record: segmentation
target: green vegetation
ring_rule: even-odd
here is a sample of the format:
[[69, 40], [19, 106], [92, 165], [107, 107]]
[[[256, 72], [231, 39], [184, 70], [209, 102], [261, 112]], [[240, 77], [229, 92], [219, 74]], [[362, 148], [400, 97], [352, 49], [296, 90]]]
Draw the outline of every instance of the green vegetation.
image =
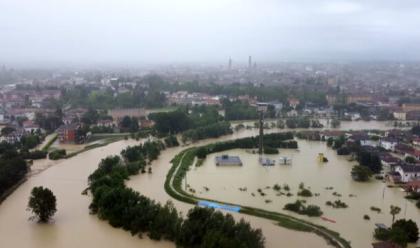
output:
[[[217, 110], [215, 107], [203, 106], [197, 106], [190, 109], [186, 108], [180, 108], [175, 111], [169, 112], [165, 112], [153, 113], [149, 114], [149, 118], [155, 122], [155, 129], [158, 133], [162, 135], [175, 134], [186, 131], [190, 129], [195, 129], [207, 127], [207, 129], [211, 129], [211, 125], [215, 124], [222, 121], [223, 117], [219, 115]], [[195, 132], [199, 132], [198, 135], [203, 135], [201, 130]], [[208, 130], [204, 132], [212, 132], [212, 130]], [[194, 136], [192, 132], [191, 138]]]
[[299, 188], [299, 190], [297, 194], [298, 196], [307, 197], [312, 197], [313, 195], [311, 191], [307, 188], [306, 189], [303, 183], [300, 183]]
[[168, 147], [175, 147], [179, 146], [179, 143], [176, 136], [172, 135], [169, 136], [164, 139], [165, 146]]
[[175, 134], [189, 129], [192, 125], [191, 126], [191, 121], [186, 113], [182, 111], [178, 110], [177, 111], [167, 112], [153, 113], [149, 115], [149, 119], [153, 120], [155, 122], [155, 126], [154, 127], [158, 133], [167, 134]]
[[134, 117], [124, 116], [120, 123], [119, 123], [121, 130], [121, 132], [127, 132], [134, 133], [138, 131], [139, 130], [138, 119]]
[[22, 149], [27, 150], [35, 148], [37, 145], [41, 143], [41, 139], [39, 135], [31, 134], [30, 135], [26, 135], [21, 138], [20, 142], [22, 146]]
[[354, 181], [365, 182], [369, 180], [372, 175], [372, 173], [370, 169], [368, 167], [364, 166], [357, 165], [352, 168], [351, 175]]
[[322, 215], [323, 213], [320, 208], [320, 207], [315, 205], [311, 205], [305, 206], [304, 202], [299, 200], [297, 200], [297, 201], [293, 203], [289, 203], [284, 206], [284, 209], [290, 211], [303, 215], [306, 215], [312, 217], [318, 217]]
[[67, 154], [65, 149], [56, 149], [58, 150], [54, 150], [48, 154], [49, 159], [53, 160], [57, 160], [61, 159], [66, 158], [66, 154]]
[[416, 163], [416, 159], [415, 158], [411, 156], [408, 156], [404, 158], [405, 162], [413, 164]]
[[279, 152], [277, 148], [273, 148], [268, 146], [264, 146], [264, 154], [279, 154]]
[[47, 131], [47, 133], [50, 133], [56, 130], [59, 126], [63, 124], [62, 120], [63, 116], [63, 111], [59, 108], [57, 108], [55, 112], [51, 114], [44, 115], [43, 113], [37, 112], [35, 115], [35, 123], [37, 123], [40, 127], [41, 128]]
[[[258, 148], [259, 141], [257, 136], [255, 137], [250, 137], [238, 139], [230, 141], [222, 142], [215, 143], [207, 146], [202, 147], [201, 146], [197, 152], [199, 158], [205, 158], [208, 154], [218, 152], [224, 151], [237, 148], [246, 149], [251, 149]], [[275, 148], [286, 148], [297, 149], [297, 143], [293, 138], [293, 133], [289, 132], [284, 133], [276, 133], [268, 134], [264, 135], [264, 142], [267, 146]]]
[[[243, 206], [240, 206], [241, 208], [240, 212], [246, 214], [269, 219], [278, 222], [279, 225], [299, 231], [309, 231], [313, 232], [327, 240], [327, 242], [336, 247], [341, 247], [350, 248], [349, 242], [345, 240], [337, 233], [318, 225], [295, 218], [291, 216], [275, 212]], [[167, 175], [165, 183], [165, 190], [171, 197], [184, 202], [192, 204], [196, 204], [198, 200], [211, 200], [209, 199], [199, 198], [186, 193], [182, 188], [182, 181], [188, 168], [192, 165], [196, 154], [201, 148], [191, 148], [183, 151], [175, 156], [172, 161], [173, 166], [172, 166]], [[284, 185], [283, 187], [286, 191], [290, 189], [288, 185]], [[232, 203], [218, 202], [222, 204], [230, 204]]]
[[28, 171], [28, 167], [26, 161], [22, 158], [23, 156], [17, 151], [16, 146], [3, 142], [0, 145], [0, 202], [3, 197], [8, 191], [10, 189], [15, 185], [25, 178], [25, 176]]
[[[197, 247], [201, 246], [208, 247], [264, 247], [264, 239], [260, 230], [253, 230], [246, 221], [235, 222], [231, 214], [224, 215], [211, 209], [195, 207], [188, 212], [186, 219], [183, 219], [170, 201], [164, 205], [155, 202], [126, 187], [124, 181], [139, 171], [130, 171], [128, 167], [118, 156], [104, 158], [97, 169], [89, 177], [89, 185], [93, 198], [90, 207], [91, 211], [102, 219], [106, 220], [114, 227], [122, 228], [131, 232], [132, 235], [140, 235], [146, 233], [151, 239], [158, 240], [163, 239], [173, 241], [180, 247]], [[136, 147], [135, 151], [144, 156], [138, 156], [138, 162], [145, 164], [144, 158], [156, 159], [154, 155], [149, 152], [161, 148], [160, 143], [149, 143], [156, 148], [151, 149], [144, 145]], [[127, 151], [121, 153], [127, 154]]]
[[276, 184], [273, 186], [273, 190], [278, 191], [282, 190], [281, 189], [281, 186], [278, 184]]
[[297, 128], [308, 128], [311, 126], [311, 122], [309, 118], [305, 117], [298, 117], [294, 118], [288, 119], [286, 121], [286, 125], [287, 127], [292, 129]]
[[419, 238], [419, 230], [417, 225], [414, 221], [410, 220], [400, 219], [395, 222], [390, 229], [376, 228], [374, 232], [374, 237], [379, 240], [389, 240], [394, 242], [404, 247], [409, 243], [416, 243]]
[[48, 222], [53, 215], [54, 215], [57, 210], [56, 205], [56, 197], [50, 189], [39, 186], [32, 189], [28, 204], [28, 211], [31, 211], [39, 220], [39, 222]]
[[[80, 85], [70, 88], [66, 88], [62, 90], [62, 97], [59, 102], [60, 105], [70, 105], [76, 107], [84, 107], [88, 106], [97, 109], [126, 108], [143, 107], [158, 108], [163, 107], [166, 101], [165, 95], [159, 92], [166, 83], [161, 78], [155, 75], [150, 75], [140, 79], [133, 79], [137, 83], [135, 87], [125, 86], [130, 88], [130, 92], [121, 93], [114, 96], [113, 91], [110, 87], [103, 89], [95, 86], [87, 85]], [[118, 88], [118, 84], [124, 80], [124, 78], [120, 78], [112, 82], [113, 88]], [[99, 80], [93, 78], [90, 80]], [[147, 85], [147, 88], [142, 86]]]
[[162, 142], [158, 141], [148, 141], [143, 144], [141, 144], [134, 146], [130, 146], [120, 152], [125, 161], [129, 162], [133, 162], [141, 160], [147, 159], [150, 161], [157, 159], [160, 154], [160, 151], [164, 149], [164, 146]]
[[226, 122], [217, 122], [219, 123], [215, 123], [189, 130], [184, 132], [182, 138], [184, 142], [189, 140], [191, 141], [195, 141], [208, 138], [216, 138], [224, 135], [233, 133], [230, 127], [230, 123]]
[[368, 168], [373, 172], [371, 173], [378, 173], [381, 171], [382, 167], [381, 161], [378, 154], [377, 153], [373, 153], [369, 151], [363, 150], [362, 150], [357, 154], [359, 164]]
[[400, 213], [401, 209], [401, 208], [397, 206], [391, 205], [390, 208], [390, 213], [392, 216], [392, 223], [394, 223], [395, 219], [395, 215], [398, 215]]
[[370, 210], [378, 213], [381, 213], [381, 209], [377, 207], [373, 206], [372, 207], [371, 205]]
[[232, 102], [228, 100], [223, 101], [223, 106], [225, 110], [225, 116], [226, 120], [246, 120], [257, 119], [258, 115], [256, 107], [251, 106], [246, 103], [238, 101]]
[[22, 151], [22, 157], [25, 159], [34, 160], [38, 159], [42, 159], [46, 158], [48, 153], [47, 151], [39, 150], [35, 150], [33, 151]]
[[344, 202], [341, 201], [341, 200], [337, 200], [333, 202], [329, 201], [327, 201], [326, 204], [328, 206], [330, 206], [334, 208], [346, 208], [349, 206]]

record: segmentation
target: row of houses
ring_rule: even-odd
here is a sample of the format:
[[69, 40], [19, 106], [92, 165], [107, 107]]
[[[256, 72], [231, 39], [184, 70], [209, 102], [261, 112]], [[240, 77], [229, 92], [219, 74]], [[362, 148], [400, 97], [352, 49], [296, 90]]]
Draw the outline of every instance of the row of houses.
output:
[[[390, 131], [369, 133], [368, 131], [326, 131], [320, 132], [320, 137], [325, 140], [332, 138], [336, 139], [342, 136], [345, 137], [348, 146], [358, 143], [364, 150], [377, 153], [383, 166], [384, 173], [389, 180], [395, 183], [412, 183], [420, 181], [420, 149], [417, 148], [419, 141], [418, 137], [413, 137], [409, 132], [398, 130], [388, 130]], [[409, 163], [405, 161], [405, 157], [412, 157], [416, 161], [413, 163]]]

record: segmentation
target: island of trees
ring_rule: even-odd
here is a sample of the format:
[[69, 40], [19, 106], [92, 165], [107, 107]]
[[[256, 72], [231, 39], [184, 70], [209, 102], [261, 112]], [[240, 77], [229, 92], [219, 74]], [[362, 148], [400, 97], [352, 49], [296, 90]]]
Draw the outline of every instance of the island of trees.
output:
[[[89, 177], [89, 188], [92, 195], [92, 202], [89, 208], [93, 214], [97, 214], [99, 218], [106, 220], [114, 227], [130, 231], [132, 235], [139, 235], [146, 234], [152, 239], [158, 240], [163, 239], [172, 241], [181, 247], [244, 247], [255, 248], [264, 247], [264, 238], [260, 230], [251, 228], [249, 224], [243, 220], [236, 222], [231, 215], [218, 212], [211, 209], [196, 207], [190, 210], [184, 219], [170, 201], [162, 205], [126, 187], [124, 182], [132, 175], [136, 174], [147, 164], [157, 158], [159, 151], [163, 149], [162, 142], [148, 142], [150, 143], [127, 148], [121, 152], [123, 159], [118, 156], [110, 156], [101, 161], [98, 168]], [[133, 168], [133, 164], [138, 165]]]

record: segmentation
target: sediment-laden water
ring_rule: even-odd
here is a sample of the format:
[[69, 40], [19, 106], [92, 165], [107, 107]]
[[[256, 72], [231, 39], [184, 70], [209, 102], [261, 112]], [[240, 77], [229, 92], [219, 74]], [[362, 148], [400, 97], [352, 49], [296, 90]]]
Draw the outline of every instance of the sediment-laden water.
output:
[[[34, 163], [33, 168], [36, 172], [0, 205], [0, 239], [2, 247], [37, 247], [41, 248], [58, 247], [62, 248], [71, 247], [176, 247], [172, 243], [163, 241], [159, 242], [149, 240], [145, 235], [142, 240], [120, 229], [115, 229], [95, 216], [89, 215], [88, 207], [90, 199], [80, 193], [87, 187], [87, 178], [96, 168], [100, 160], [109, 155], [119, 154], [126, 146], [139, 143], [132, 141], [120, 141], [106, 146], [88, 151], [66, 160], [58, 161], [39, 160]], [[305, 155], [310, 162], [298, 166], [298, 157], [305, 152], [305, 145], [301, 145], [301, 151], [294, 155], [294, 165], [288, 169], [277, 166], [269, 171], [254, 168], [250, 163], [240, 169], [244, 171], [231, 171], [239, 168], [223, 168], [224, 174], [219, 170], [214, 170], [214, 166], [210, 162], [199, 169], [191, 171], [187, 178], [192, 187], [198, 188], [205, 184], [210, 188], [209, 196], [231, 202], [241, 203], [281, 211], [282, 198], [269, 197], [274, 201], [270, 204], [265, 204], [261, 197], [251, 198], [247, 192], [240, 192], [235, 188], [249, 185], [248, 188], [268, 186], [275, 182], [290, 180], [289, 184], [295, 189], [298, 183], [304, 180], [305, 184], [322, 195], [318, 198], [314, 198], [313, 202], [320, 201], [320, 206], [327, 194], [321, 187], [327, 184], [328, 180], [332, 180], [330, 184], [337, 183], [337, 191], [343, 193], [349, 188], [359, 195], [354, 199], [345, 200], [351, 207], [346, 210], [328, 210], [323, 205], [323, 210], [332, 218], [338, 221], [337, 225], [324, 224], [335, 230], [337, 226], [345, 237], [351, 238], [353, 233], [358, 233], [359, 224], [353, 224], [351, 216], [357, 216], [357, 220], [362, 218], [361, 213], [369, 213], [372, 218], [374, 214], [365, 209], [357, 210], [357, 201], [373, 201], [371, 196], [364, 196], [358, 192], [367, 189], [380, 199], [373, 200], [380, 207], [381, 198], [376, 193], [383, 188], [380, 183], [361, 185], [350, 184], [348, 171], [351, 165], [343, 159], [337, 159], [336, 163], [329, 151], [325, 151], [331, 162], [326, 165], [316, 165], [312, 154]], [[328, 247], [323, 239], [313, 234], [293, 231], [276, 226], [274, 222], [250, 216], [235, 214], [237, 218], [242, 217], [250, 221], [252, 226], [262, 228], [269, 248], [286, 247], [305, 247], [309, 244], [313, 247]], [[186, 147], [166, 149], [153, 164], [153, 173], [136, 176], [126, 183], [134, 189], [151, 198], [161, 202], [172, 200], [165, 192], [163, 186], [167, 172], [171, 166], [170, 161], [175, 155]], [[39, 224], [29, 221], [30, 213], [25, 211], [30, 191], [35, 186], [47, 186], [57, 195], [58, 209], [52, 224]], [[391, 127], [379, 122], [342, 122], [342, 129], [383, 129]], [[257, 130], [244, 130], [218, 139], [210, 139], [193, 145], [197, 145], [249, 136], [258, 134]], [[400, 199], [393, 196], [402, 194], [396, 190], [387, 189], [383, 205], [389, 204], [387, 199]], [[174, 200], [176, 207], [186, 213], [191, 206]], [[390, 220], [389, 214], [382, 214], [383, 222], [388, 224]], [[373, 226], [374, 220], [369, 223], [363, 223], [359, 226]], [[250, 161], [254, 159], [251, 154], [242, 154], [248, 156]], [[266, 132], [282, 131], [277, 129], [271, 129]], [[317, 153], [315, 148], [307, 152]], [[410, 204], [407, 215], [412, 211]], [[330, 174], [334, 179], [327, 179]], [[209, 174], [203, 174], [208, 169]], [[363, 233], [361, 237], [369, 236]]]

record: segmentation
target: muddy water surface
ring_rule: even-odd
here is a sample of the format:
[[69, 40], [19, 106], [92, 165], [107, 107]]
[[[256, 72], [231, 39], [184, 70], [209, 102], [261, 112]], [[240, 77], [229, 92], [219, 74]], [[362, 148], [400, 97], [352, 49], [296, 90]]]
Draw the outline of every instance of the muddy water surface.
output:
[[[351, 169], [355, 162], [349, 162], [347, 157], [336, 155], [334, 150], [330, 149], [323, 142], [298, 140], [299, 150], [280, 149], [280, 154], [267, 156], [273, 159], [277, 159], [281, 156], [287, 156], [293, 160], [292, 165], [278, 165], [266, 168], [258, 164], [258, 155], [250, 153], [244, 150], [236, 149], [226, 152], [209, 155], [202, 166], [192, 169], [187, 175], [187, 184], [195, 190], [197, 196], [290, 214], [294, 213], [282, 210], [285, 204], [300, 199], [306, 200], [308, 204], [320, 205], [325, 217], [337, 223], [326, 222], [319, 218], [312, 218], [293, 215], [322, 225], [339, 232], [352, 243], [353, 247], [368, 247], [372, 242], [372, 234], [375, 223], [383, 223], [387, 225], [391, 225], [392, 218], [389, 212], [390, 205], [397, 205], [403, 210], [396, 218], [408, 218], [416, 220], [420, 226], [420, 210], [412, 203], [404, 199], [405, 193], [396, 188], [389, 188], [381, 181], [373, 180], [367, 183], [359, 183], [352, 180], [350, 174]], [[236, 155], [241, 157], [244, 166], [215, 166], [214, 157], [222, 154]], [[307, 197], [298, 197], [297, 193], [301, 182], [314, 193], [318, 192], [319, 196]], [[274, 184], [278, 184], [284, 188], [284, 184], [288, 184], [293, 195], [288, 197], [272, 189]], [[343, 209], [335, 209], [325, 205], [326, 201], [335, 201], [340, 199], [350, 207]], [[323, 153], [329, 159], [329, 163], [320, 163], [317, 159], [318, 153]], [[370, 210], [371, 206], [380, 207], [383, 213], [379, 214]], [[362, 218], [367, 213], [372, 220], [367, 221]], [[262, 197], [258, 189], [266, 195]], [[246, 187], [246, 191], [238, 190]], [[281, 190], [285, 195], [287, 190]], [[208, 192], [205, 187], [209, 188]]]
[[[0, 239], [1, 247], [37, 247], [41, 248], [64, 247], [129, 247], [175, 247], [172, 243], [151, 241], [146, 237], [139, 239], [122, 230], [113, 228], [105, 222], [98, 220], [97, 216], [92, 216], [88, 214], [89, 197], [80, 194], [87, 187], [87, 178], [97, 167], [100, 160], [109, 155], [117, 154], [128, 145], [133, 145], [139, 143], [134, 141], [121, 141], [103, 147], [88, 151], [66, 160], [56, 161], [41, 160], [34, 163], [33, 169], [38, 171], [34, 174], [0, 205]], [[282, 170], [291, 170], [299, 167], [294, 165], [293, 168], [271, 168], [279, 172], [273, 173], [258, 170], [246, 172], [247, 168], [253, 168], [250, 162], [250, 166], [243, 166], [244, 171], [236, 171], [237, 168], [225, 169], [224, 178], [219, 180], [220, 170], [212, 171], [212, 164], [206, 164], [202, 168], [192, 171], [188, 179], [197, 189], [206, 183], [211, 189], [208, 196], [229, 201], [234, 201], [260, 207], [268, 207], [280, 211], [281, 201], [272, 195], [273, 203], [268, 205], [258, 198], [253, 199], [246, 193], [237, 192], [237, 186], [245, 186], [249, 182], [249, 190], [253, 187], [260, 187], [281, 181]], [[313, 247], [327, 247], [325, 241], [313, 234], [297, 232], [278, 227], [270, 221], [249, 216], [234, 215], [238, 218], [242, 217], [251, 222], [252, 226], [261, 228], [267, 240], [267, 247], [271, 248], [284, 247], [306, 247], [308, 243]], [[162, 203], [172, 199], [164, 191], [163, 184], [170, 165], [169, 161], [186, 146], [165, 150], [159, 159], [153, 163], [153, 173], [135, 176], [128, 182], [128, 186]], [[48, 187], [56, 194], [58, 202], [58, 211], [54, 218], [54, 224], [42, 225], [28, 221], [30, 213], [25, 211], [28, 198], [32, 187], [41, 185]], [[296, 187], [296, 183], [308, 179], [307, 185], [316, 189], [325, 183], [315, 183], [324, 180], [302, 168], [305, 173], [306, 177], [289, 178], [291, 186]], [[354, 122], [349, 124], [343, 123], [342, 128], [348, 129], [377, 128], [381, 129], [388, 128], [384, 123], [372, 122], [363, 124]], [[207, 140], [194, 145], [249, 136], [257, 134], [257, 130], [244, 130], [237, 133], [217, 139]], [[176, 206], [185, 213], [192, 206], [175, 201]], [[202, 170], [209, 170], [209, 175], [200, 175]], [[266, 132], [281, 131], [272, 128]], [[349, 200], [350, 209], [356, 209]], [[300, 174], [291, 171], [290, 176]], [[313, 159], [307, 166], [313, 166]], [[329, 214], [330, 218], [335, 218], [334, 214]], [[241, 178], [248, 173], [246, 180]], [[326, 194], [319, 189], [321, 196]], [[216, 176], [217, 181], [210, 184]], [[317, 171], [323, 171], [320, 165]], [[250, 155], [249, 161], [255, 159]], [[217, 188], [221, 185], [227, 189]], [[230, 172], [241, 172], [235, 175]], [[326, 166], [334, 167], [332, 163]], [[348, 224], [350, 230], [353, 224]], [[256, 177], [253, 173], [260, 173]], [[345, 170], [339, 173], [346, 174]], [[266, 180], [261, 185], [261, 180]], [[336, 190], [344, 192], [344, 189]], [[307, 156], [312, 159], [312, 155]]]

